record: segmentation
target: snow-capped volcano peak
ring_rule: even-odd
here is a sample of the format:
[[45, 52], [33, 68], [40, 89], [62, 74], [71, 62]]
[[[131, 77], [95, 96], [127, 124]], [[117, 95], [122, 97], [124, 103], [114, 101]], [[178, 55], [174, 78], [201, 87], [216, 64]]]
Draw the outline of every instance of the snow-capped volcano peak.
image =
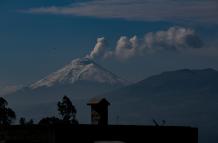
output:
[[85, 81], [101, 83], [110, 84], [122, 84], [126, 83], [122, 79], [110, 72], [103, 68], [99, 65], [95, 63], [95, 62], [88, 58], [79, 58], [72, 61], [68, 64], [62, 68], [57, 71], [38, 81], [29, 86], [31, 87], [30, 88], [34, 89], [42, 87], [49, 87], [60, 84], [72, 84], [78, 81]]

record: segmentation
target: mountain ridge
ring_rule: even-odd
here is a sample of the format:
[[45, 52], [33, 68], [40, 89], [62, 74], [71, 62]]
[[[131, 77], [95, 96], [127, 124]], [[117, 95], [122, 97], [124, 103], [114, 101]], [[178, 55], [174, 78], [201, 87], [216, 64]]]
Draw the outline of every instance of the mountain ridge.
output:
[[[151, 92], [151, 94], [158, 94], [158, 92], [162, 92], [161, 95], [165, 91], [177, 90], [182, 94], [188, 90], [191, 91], [196, 92], [199, 88], [199, 92], [203, 86], [211, 89], [211, 92], [209, 89], [205, 89], [208, 90], [203, 92], [205, 93], [206, 92], [210, 93], [215, 90], [215, 93], [218, 92], [216, 89], [218, 84], [218, 71], [215, 71], [217, 70], [210, 68], [206, 68], [208, 69], [196, 69], [192, 70], [188, 69], [184, 69], [172, 71], [163, 72], [160, 74], [151, 76], [134, 84], [128, 86], [123, 88], [128, 92], [133, 93], [137, 89], [136, 93], [140, 94], [139, 91], [145, 92]], [[192, 92], [189, 93], [192, 94]], [[182, 91], [185, 90], [184, 92]]]
[[91, 81], [100, 83], [113, 84], [118, 84], [123, 85], [127, 82], [111, 72], [102, 67], [96, 63], [92, 60], [88, 58], [79, 58], [77, 59], [71, 61], [71, 62], [55, 72], [54, 72], [42, 79], [34, 83], [29, 86], [32, 89], [34, 89], [45, 86], [46, 87], [50, 87], [57, 84], [66, 84], [64, 83], [72, 84], [78, 81]]
[[112, 115], [117, 115], [123, 124], [153, 124], [152, 119], [159, 121], [165, 120], [167, 125], [179, 125], [183, 126], [185, 125], [197, 127], [199, 128], [199, 137], [200, 143], [215, 143], [217, 139], [218, 129], [218, 122], [217, 124], [218, 114], [217, 110], [218, 106], [218, 71], [213, 69], [209, 69], [191, 70], [183, 69], [174, 71], [164, 72], [160, 74], [149, 77], [137, 83], [110, 92], [103, 95], [99, 95], [99, 97], [105, 97], [111, 102], [110, 111], [110, 119], [115, 125], [117, 122], [116, 118]]

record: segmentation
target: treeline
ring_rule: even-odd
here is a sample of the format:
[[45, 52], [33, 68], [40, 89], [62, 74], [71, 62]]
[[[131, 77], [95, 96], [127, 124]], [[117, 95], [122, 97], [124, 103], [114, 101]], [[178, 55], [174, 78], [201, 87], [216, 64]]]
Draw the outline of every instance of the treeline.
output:
[[[54, 116], [52, 117], [45, 117], [41, 119], [38, 123], [39, 125], [43, 125], [62, 124], [79, 124], [78, 120], [76, 119], [76, 115], [77, 111], [75, 107], [72, 103], [70, 99], [66, 96], [64, 96], [61, 101], [60, 100], [57, 104], [57, 109], [58, 113], [60, 116], [60, 118]], [[14, 122], [16, 121], [16, 114], [12, 109], [8, 107], [8, 102], [2, 97], [0, 97], [0, 125], [10, 125]], [[34, 123], [33, 119], [27, 120], [23, 117], [22, 116], [19, 120], [19, 124], [22, 125], [33, 125]]]

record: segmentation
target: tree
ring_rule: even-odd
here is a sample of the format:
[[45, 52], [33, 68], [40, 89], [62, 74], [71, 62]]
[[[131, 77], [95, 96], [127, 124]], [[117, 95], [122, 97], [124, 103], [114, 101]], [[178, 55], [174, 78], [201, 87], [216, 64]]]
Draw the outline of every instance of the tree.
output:
[[10, 108], [6, 107], [8, 106], [8, 103], [4, 98], [0, 97], [0, 124], [3, 125], [7, 125], [11, 124], [12, 120], [16, 119], [16, 115], [14, 111]]
[[20, 125], [33, 125], [34, 123], [33, 119], [31, 119], [28, 121], [23, 117], [21, 117], [19, 121]]
[[26, 119], [23, 117], [21, 117], [19, 121], [20, 125], [25, 125], [26, 123]]
[[27, 123], [27, 125], [33, 125], [34, 124], [34, 120], [32, 119], [30, 119]]
[[63, 97], [61, 102], [59, 101], [57, 105], [58, 107], [58, 111], [61, 116], [62, 116], [62, 120], [67, 123], [67, 122], [74, 123], [74, 124], [78, 123], [76, 119], [76, 115], [77, 111], [75, 107], [72, 103], [70, 99], [66, 96]]
[[57, 124], [61, 124], [61, 120], [55, 117], [46, 117], [44, 118], [39, 121], [39, 125], [50, 125]]

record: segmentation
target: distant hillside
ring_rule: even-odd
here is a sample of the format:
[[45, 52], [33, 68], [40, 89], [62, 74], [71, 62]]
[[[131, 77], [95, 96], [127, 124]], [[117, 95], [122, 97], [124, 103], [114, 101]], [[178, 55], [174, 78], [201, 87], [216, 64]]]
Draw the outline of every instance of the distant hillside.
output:
[[163, 74], [152, 76], [135, 84], [128, 86], [117, 91], [114, 93], [116, 94], [128, 96], [146, 96], [153, 95], [151, 96], [158, 95], [175, 95], [173, 96], [181, 95], [179, 96], [186, 95], [208, 95], [217, 94], [218, 92], [218, 71], [212, 69], [194, 70], [185, 69], [181, 70], [166, 72], [161, 73]]
[[106, 97], [111, 101], [110, 114], [111, 119], [110, 119], [113, 123], [117, 123], [136, 124], [134, 123], [143, 124], [155, 124], [151, 121], [154, 119], [161, 125], [163, 120], [166, 120], [166, 125], [189, 125], [199, 127], [199, 132], [200, 142], [209, 143], [215, 143], [218, 133], [218, 111], [217, 113], [218, 105], [218, 73], [216, 70], [212, 69], [194, 70], [184, 69], [175, 71], [165, 72], [161, 74], [150, 77], [137, 83], [120, 89], [103, 95], [101, 96]]

